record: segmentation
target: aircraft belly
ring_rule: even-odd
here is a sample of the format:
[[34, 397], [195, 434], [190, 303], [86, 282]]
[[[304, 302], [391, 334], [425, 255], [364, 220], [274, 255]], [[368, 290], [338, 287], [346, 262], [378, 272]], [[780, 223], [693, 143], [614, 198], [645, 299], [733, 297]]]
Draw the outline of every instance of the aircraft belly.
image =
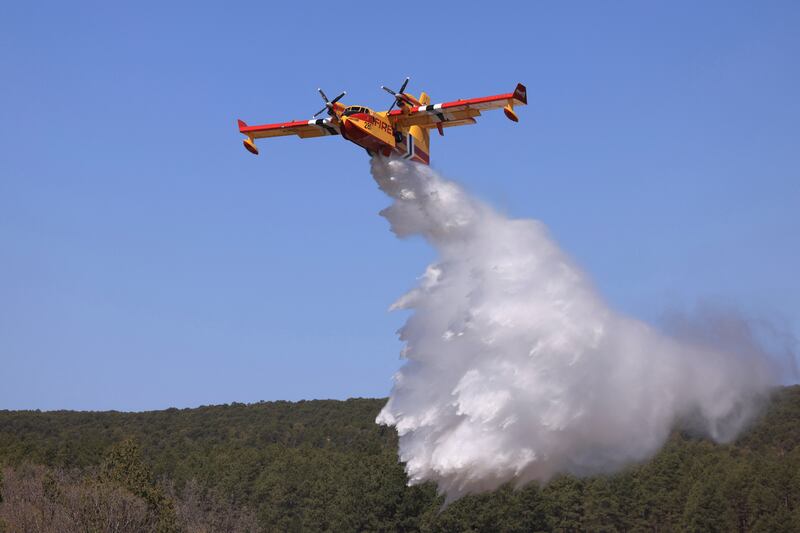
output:
[[341, 129], [344, 137], [348, 140], [371, 151], [379, 152], [386, 148], [394, 148], [393, 143], [387, 142], [374, 134], [358, 125], [355, 121], [347, 120], [343, 124]]

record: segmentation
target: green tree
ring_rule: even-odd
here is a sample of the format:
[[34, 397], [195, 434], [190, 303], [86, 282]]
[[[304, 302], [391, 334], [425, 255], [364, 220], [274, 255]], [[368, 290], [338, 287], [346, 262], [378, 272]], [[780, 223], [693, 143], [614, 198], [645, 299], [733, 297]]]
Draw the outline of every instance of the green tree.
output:
[[621, 522], [619, 501], [608, 479], [603, 477], [598, 477], [590, 480], [586, 483], [583, 526], [587, 530], [597, 532], [616, 532], [624, 529]]
[[179, 531], [174, 504], [155, 483], [150, 469], [143, 463], [138, 445], [131, 439], [127, 439], [111, 448], [102, 465], [99, 477], [101, 482], [111, 482], [116, 483], [128, 490], [133, 494], [142, 498], [158, 515], [157, 533], [173, 533]]
[[583, 530], [584, 496], [584, 486], [582, 481], [570, 476], [562, 476], [551, 481], [542, 492], [545, 499], [545, 506], [550, 530], [568, 533], [576, 532]]
[[721, 488], [722, 482], [720, 475], [711, 475], [702, 477], [696, 481], [689, 492], [682, 520], [682, 530], [689, 532], [700, 533], [727, 532], [736, 530], [736, 520], [731, 514]]

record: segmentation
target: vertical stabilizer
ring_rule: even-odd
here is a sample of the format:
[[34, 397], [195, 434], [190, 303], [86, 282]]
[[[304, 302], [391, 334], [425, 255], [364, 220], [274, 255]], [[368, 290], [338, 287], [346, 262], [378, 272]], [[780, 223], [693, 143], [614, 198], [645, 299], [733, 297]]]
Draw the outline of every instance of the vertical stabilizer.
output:
[[[424, 163], [429, 164], [430, 160], [430, 138], [428, 129], [417, 126], [411, 126], [408, 133], [414, 137], [414, 158]], [[430, 98], [426, 92], [421, 92], [419, 99], [420, 105], [430, 105]]]

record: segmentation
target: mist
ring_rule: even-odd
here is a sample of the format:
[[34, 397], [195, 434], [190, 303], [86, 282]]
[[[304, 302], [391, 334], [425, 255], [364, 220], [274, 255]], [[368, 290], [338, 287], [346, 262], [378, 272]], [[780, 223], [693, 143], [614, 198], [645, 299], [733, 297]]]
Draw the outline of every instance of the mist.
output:
[[509, 482], [519, 486], [535, 481], [543, 484], [557, 474], [588, 475], [610, 473], [654, 456], [677, 424], [722, 443], [732, 440], [755, 418], [770, 389], [779, 383], [781, 371], [747, 320], [711, 313], [674, 316], [668, 333], [610, 309], [583, 273], [551, 238], [541, 221], [505, 217], [424, 165], [374, 157], [371, 171], [380, 189], [392, 198], [392, 204], [381, 212], [398, 237], [422, 236], [436, 250], [437, 259], [424, 270], [415, 287], [396, 301], [391, 308], [410, 310], [410, 317], [399, 331], [405, 362], [395, 376], [390, 399], [375, 421], [396, 428], [399, 435], [399, 459], [404, 463], [410, 485], [433, 481], [449, 502], [463, 495], [491, 490]]

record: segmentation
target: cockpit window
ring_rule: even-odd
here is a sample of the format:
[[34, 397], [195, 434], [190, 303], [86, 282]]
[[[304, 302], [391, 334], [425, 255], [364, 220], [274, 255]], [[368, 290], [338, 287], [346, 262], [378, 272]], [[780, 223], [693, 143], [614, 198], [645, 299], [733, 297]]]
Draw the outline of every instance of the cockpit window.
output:
[[346, 108], [343, 113], [344, 116], [348, 116], [354, 114], [367, 113], [369, 112], [366, 108], [362, 107], [355, 106], [351, 106], [351, 107]]

